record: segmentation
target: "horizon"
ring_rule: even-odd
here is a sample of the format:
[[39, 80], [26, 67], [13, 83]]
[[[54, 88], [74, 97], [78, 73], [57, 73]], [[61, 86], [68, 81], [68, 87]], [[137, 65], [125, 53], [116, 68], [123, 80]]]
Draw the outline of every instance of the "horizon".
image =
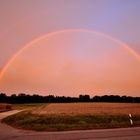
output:
[[94, 1], [87, 0], [86, 2], [83, 0], [64, 2], [50, 1], [46, 0], [25, 2], [18, 2], [18, 0], [14, 0], [13, 2], [2, 2], [0, 6], [1, 19], [0, 32], [1, 30], [0, 39], [0, 91], [8, 93], [8, 94], [24, 92], [31, 93], [40, 93], [40, 95], [47, 96], [47, 94], [52, 94], [58, 96], [69, 96], [74, 97], [83, 93], [93, 96], [95, 94], [99, 96], [116, 94], [120, 96], [126, 95], [135, 97], [140, 95], [140, 46], [139, 42], [140, 30], [138, 27], [140, 20], [138, 13], [140, 12], [139, 5], [140, 7], [140, 1], [134, 0], [132, 3], [131, 0], [125, 1], [114, 1], [108, 0], [102, 1], [92, 0]]
[[79, 95], [84, 96], [88, 96], [91, 98], [89, 99], [96, 97], [100, 97], [109, 96], [107, 97], [114, 96], [114, 97], [118, 96], [122, 98], [123, 97], [129, 97], [136, 98], [140, 98], [140, 96], [130, 96], [124, 95], [114, 94], [110, 94], [96, 95], [96, 94], [92, 96], [85, 93], [86, 94], [82, 93], [84, 94], [79, 94], [76, 96], [68, 96], [60, 95], [46, 94], [42, 94], [42, 95], [38, 93], [31, 93], [33, 94], [29, 93], [23, 93], [25, 92], [17, 93], [11, 93], [11, 94], [0, 92], [0, 96], [1, 94], [5, 94], [8, 98], [9, 97], [13, 95], [19, 96], [22, 95], [29, 96], [27, 95], [31, 96], [35, 96], [33, 95], [38, 96], [47, 97], [51, 96], [58, 97], [64, 97], [69, 98], [67, 97], [74, 98], [78, 98], [81, 96]]

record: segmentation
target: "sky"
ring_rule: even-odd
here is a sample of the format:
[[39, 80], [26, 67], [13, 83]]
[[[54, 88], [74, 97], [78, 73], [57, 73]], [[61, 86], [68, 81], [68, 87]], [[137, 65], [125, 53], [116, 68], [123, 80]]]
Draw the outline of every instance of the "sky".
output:
[[[120, 41], [126, 44], [140, 56], [140, 27], [139, 29], [140, 21], [140, 0], [31, 0], [27, 1], [21, 0], [0, 0], [0, 72], [2, 71], [9, 61], [27, 44], [36, 39], [51, 33], [66, 30], [75, 29], [92, 30], [92, 34], [85, 31], [81, 32], [74, 31], [72, 32], [59, 33], [53, 36], [43, 38], [37, 41], [15, 58], [14, 62], [11, 63], [0, 80], [0, 91], [11, 93], [23, 92], [40, 93], [44, 95], [49, 94], [67, 95], [74, 96], [81, 93], [98, 94], [98, 95], [105, 94], [125, 94], [135, 96], [140, 96], [140, 73], [139, 69], [140, 65], [134, 58], [134, 56], [127, 56], [128, 51], [123, 49], [123, 45], [106, 38], [103, 34], [107, 35]], [[47, 61], [55, 54], [58, 58], [63, 55], [62, 60], [57, 59], [57, 67], [52, 66], [50, 61]], [[70, 62], [65, 58], [68, 58], [64, 55], [70, 52], [66, 49], [70, 47], [74, 48], [71, 55], [68, 57], [75, 59]], [[111, 60], [113, 56], [117, 57], [114, 63], [116, 64], [115, 71]], [[76, 76], [82, 77], [82, 79], [85, 79], [85, 83], [80, 83], [81, 80], [77, 80]], [[55, 77], [55, 70], [61, 66], [61, 68]], [[27, 67], [31, 66], [33, 67], [26, 70], [22, 68]], [[64, 70], [63, 75], [60, 74], [65, 67], [69, 67]], [[49, 66], [51, 68], [45, 74], [45, 72]], [[127, 73], [127, 77], [123, 78], [124, 73]], [[42, 69], [43, 70], [38, 70], [40, 64]], [[108, 68], [108, 72], [104, 72], [106, 68]], [[40, 85], [35, 89], [34, 85]], [[18, 70], [23, 72], [19, 75]], [[100, 35], [95, 33], [96, 32], [102, 33]], [[85, 51], [86, 48], [90, 48], [88, 51]], [[63, 84], [67, 81], [70, 84]], [[56, 40], [57, 44], [52, 44]], [[50, 51], [50, 56], [46, 54]], [[114, 75], [119, 75], [120, 79]], [[49, 46], [54, 49], [48, 49]], [[110, 45], [112, 49], [110, 54]], [[93, 48], [92, 54], [89, 54]], [[73, 70], [69, 72], [68, 68]], [[62, 61], [64, 65], [60, 65]], [[125, 72], [129, 69], [129, 73]], [[39, 81], [33, 79], [41, 79]], [[89, 47], [92, 43], [92, 48]], [[32, 47], [37, 45], [39, 47]], [[24, 62], [27, 58], [29, 59], [25, 62]], [[54, 64], [54, 58], [52, 64]], [[76, 90], [72, 90], [73, 87]], [[105, 77], [108, 75], [109, 78]]]

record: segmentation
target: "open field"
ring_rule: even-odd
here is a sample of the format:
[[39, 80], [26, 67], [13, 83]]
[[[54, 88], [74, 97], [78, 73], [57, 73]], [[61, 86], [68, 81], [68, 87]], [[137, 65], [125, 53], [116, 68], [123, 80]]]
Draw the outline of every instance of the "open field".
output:
[[133, 115], [140, 115], [140, 104], [124, 103], [58, 103], [55, 103], [44, 106], [40, 108], [33, 110], [32, 111], [33, 114], [44, 115], [128, 115], [130, 112]]
[[27, 103], [29, 104], [26, 103], [24, 104], [13, 104], [12, 107], [13, 109], [20, 110], [27, 109], [28, 110], [37, 109], [39, 107], [45, 107], [49, 104], [43, 103]]
[[[70, 130], [89, 129], [108, 128], [133, 127], [130, 123], [129, 117], [128, 114], [130, 113], [132, 114], [133, 126], [140, 126], [140, 104], [135, 104], [121, 103], [123, 104], [115, 103], [63, 103], [55, 104], [39, 104], [33, 105], [33, 108], [28, 109], [26, 111], [7, 117], [2, 121], [8, 124], [18, 128], [34, 130], [41, 131], [53, 131]], [[28, 107], [28, 105], [21, 105], [23, 106], [25, 110], [26, 106]]]

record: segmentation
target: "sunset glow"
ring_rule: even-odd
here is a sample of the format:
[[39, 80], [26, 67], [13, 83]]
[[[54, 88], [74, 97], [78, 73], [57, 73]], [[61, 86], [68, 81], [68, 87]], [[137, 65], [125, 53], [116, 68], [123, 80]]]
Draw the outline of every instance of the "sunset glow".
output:
[[5, 93], [9, 95], [23, 93], [45, 95], [77, 96], [80, 94], [88, 94], [92, 96], [97, 95], [113, 95], [140, 96], [140, 33], [140, 20], [139, 16], [140, 10], [140, 2], [137, 0], [129, 0], [125, 1], [119, 0], [70, 0], [66, 1], [62, 0], [41, 0], [37, 1], [33, 0], [28, 1], [9, 0], [1, 1], [0, 8], [0, 77], [0, 92]]
[[108, 36], [98, 32], [85, 30], [80, 30], [67, 30], [55, 32], [38, 38], [34, 40], [21, 49], [9, 62], [2, 71], [1, 75], [0, 88], [4, 91], [11, 93], [27, 92], [31, 93], [52, 94], [56, 95], [77, 96], [80, 94], [84, 93], [92, 95], [97, 94], [126, 94], [131, 95], [135, 93], [136, 96], [140, 91], [139, 87], [140, 79], [140, 58], [138, 54], [133, 51], [133, 50], [123, 43]]

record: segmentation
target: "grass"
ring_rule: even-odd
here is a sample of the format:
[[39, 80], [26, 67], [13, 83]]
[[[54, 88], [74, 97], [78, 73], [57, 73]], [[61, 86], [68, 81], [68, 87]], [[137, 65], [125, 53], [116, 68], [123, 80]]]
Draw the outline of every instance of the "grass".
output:
[[[41, 131], [57, 131], [68, 130], [87, 129], [110, 128], [129, 127], [131, 126], [129, 121], [129, 117], [127, 116], [121, 115], [117, 116], [111, 115], [79, 115], [73, 116], [75, 115], [69, 116], [65, 115], [63, 116], [55, 115], [51, 115], [43, 116], [31, 114], [31, 113], [27, 111], [25, 112], [19, 113], [8, 117], [3, 120], [5, 122], [8, 124], [18, 128]], [[140, 116], [135, 116], [134, 118], [133, 116], [134, 126], [140, 126]]]
[[27, 103], [29, 104], [26, 103], [24, 104], [15, 104], [11, 105], [13, 106], [13, 110], [14, 109], [20, 110], [19, 109], [21, 110], [26, 109], [30, 110], [35, 109], [39, 107], [43, 107], [49, 105], [45, 103]]
[[[131, 127], [128, 114], [131, 113], [133, 114], [132, 117], [134, 123], [133, 126], [140, 126], [140, 107], [139, 109], [140, 104], [120, 104], [100, 103], [74, 103], [70, 104], [50, 104], [46, 106], [44, 104], [31, 109], [31, 110], [26, 111], [10, 116], [4, 119], [3, 122], [5, 122], [10, 125], [14, 127], [25, 129], [40, 131], [55, 131], [70, 130], [89, 129], [110, 128]], [[116, 111], [115, 113], [115, 109], [116, 107]]]

